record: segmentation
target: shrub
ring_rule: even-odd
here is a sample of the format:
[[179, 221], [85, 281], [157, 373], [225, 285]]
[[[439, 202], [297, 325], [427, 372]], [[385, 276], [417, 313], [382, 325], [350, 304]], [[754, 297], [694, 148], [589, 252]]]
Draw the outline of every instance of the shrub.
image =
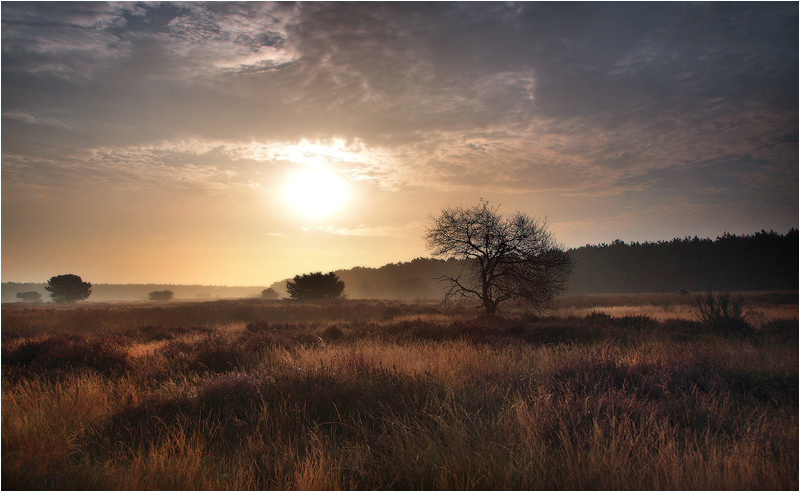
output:
[[161, 291], [153, 291], [148, 294], [149, 300], [154, 301], [169, 301], [173, 299], [174, 295], [173, 291], [169, 290], [165, 290]]
[[41, 294], [36, 291], [27, 291], [25, 292], [18, 292], [15, 297], [19, 299], [23, 302], [41, 302]]
[[753, 333], [753, 329], [746, 321], [744, 317], [744, 312], [741, 299], [732, 297], [728, 292], [715, 294], [708, 292], [705, 297], [699, 296], [695, 299], [699, 310], [698, 317], [701, 322], [710, 327], [713, 331], [723, 334], [729, 334], [748, 335]]
[[309, 273], [311, 274], [297, 275], [291, 281], [287, 281], [286, 288], [292, 299], [303, 300], [336, 299], [341, 297], [345, 287], [345, 285], [333, 271], [326, 274], [319, 272]]
[[264, 289], [261, 293], [261, 298], [264, 299], [268, 299], [272, 300], [280, 298], [279, 297], [279, 295], [275, 289], [271, 288], [266, 288], [268, 289]]

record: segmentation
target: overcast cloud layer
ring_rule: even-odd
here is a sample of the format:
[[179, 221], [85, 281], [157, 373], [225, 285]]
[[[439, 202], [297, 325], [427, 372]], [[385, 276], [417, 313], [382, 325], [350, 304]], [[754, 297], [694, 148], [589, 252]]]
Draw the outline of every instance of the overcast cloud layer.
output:
[[[425, 254], [420, 236], [428, 214], [448, 205], [476, 203], [480, 197], [548, 219], [557, 238], [569, 246], [616, 239], [638, 240], [798, 227], [798, 3], [547, 3], [145, 4], [2, 3], [2, 100], [3, 280], [38, 280], [77, 269], [109, 282], [144, 281], [262, 284], [304, 271], [406, 260]], [[347, 211], [322, 223], [304, 223], [282, 208], [279, 183], [306, 160], [326, 163], [351, 183], [354, 196]]]

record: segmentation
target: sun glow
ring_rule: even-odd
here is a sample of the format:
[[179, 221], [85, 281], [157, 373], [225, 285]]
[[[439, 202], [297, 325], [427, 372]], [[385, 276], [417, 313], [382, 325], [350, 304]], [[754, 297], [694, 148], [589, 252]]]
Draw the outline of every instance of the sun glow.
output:
[[349, 193], [348, 186], [344, 179], [323, 165], [313, 165], [291, 172], [282, 189], [284, 202], [292, 208], [295, 212], [308, 219], [317, 220], [326, 218], [341, 210], [346, 203]]

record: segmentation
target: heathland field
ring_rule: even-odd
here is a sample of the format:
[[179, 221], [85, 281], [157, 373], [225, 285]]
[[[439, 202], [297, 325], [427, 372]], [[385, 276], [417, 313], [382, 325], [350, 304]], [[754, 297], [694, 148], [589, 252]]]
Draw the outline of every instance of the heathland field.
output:
[[551, 315], [539, 316], [511, 307], [494, 318], [483, 317], [471, 306], [349, 300], [322, 304], [253, 300], [154, 304], [2, 305], [2, 489], [798, 489], [798, 296], [794, 293], [743, 293], [745, 321], [715, 323], [699, 319], [693, 295], [630, 295], [565, 297]]

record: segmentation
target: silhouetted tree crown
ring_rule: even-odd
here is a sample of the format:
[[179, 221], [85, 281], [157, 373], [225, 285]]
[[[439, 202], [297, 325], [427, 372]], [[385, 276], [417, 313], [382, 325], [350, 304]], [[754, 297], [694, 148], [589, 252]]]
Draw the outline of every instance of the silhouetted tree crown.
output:
[[27, 302], [37, 302], [41, 300], [41, 294], [37, 291], [29, 291], [25, 292], [17, 292], [16, 297], [22, 301]]
[[436, 257], [454, 257], [462, 262], [461, 272], [455, 276], [441, 276], [441, 280], [449, 283], [449, 289], [445, 293], [445, 300], [455, 297], [479, 299], [488, 314], [493, 315], [500, 303], [512, 299], [525, 301], [538, 311], [546, 310], [554, 298], [566, 288], [572, 266], [572, 261], [566, 251], [555, 243], [547, 228], [547, 222], [536, 220], [520, 212], [506, 218], [482, 200], [478, 205], [468, 208], [445, 208], [438, 217], [431, 217], [433, 222], [426, 232], [425, 237], [429, 251]]
[[82, 281], [80, 276], [72, 274], [66, 274], [64, 275], [54, 276], [49, 279], [45, 287], [53, 301], [59, 303], [70, 303], [83, 300], [87, 298], [91, 295], [91, 283]]
[[313, 273], [294, 276], [293, 281], [288, 281], [286, 285], [287, 290], [291, 298], [299, 300], [307, 300], [330, 299], [338, 298], [342, 295], [345, 285], [333, 271], [326, 274], [319, 272]]
[[268, 289], [264, 289], [261, 293], [261, 298], [264, 299], [278, 299], [279, 295], [275, 289], [271, 288], [266, 288]]
[[152, 301], [168, 301], [172, 300], [174, 296], [174, 292], [171, 290], [165, 290], [161, 291], [153, 291], [148, 294], [148, 298]]

